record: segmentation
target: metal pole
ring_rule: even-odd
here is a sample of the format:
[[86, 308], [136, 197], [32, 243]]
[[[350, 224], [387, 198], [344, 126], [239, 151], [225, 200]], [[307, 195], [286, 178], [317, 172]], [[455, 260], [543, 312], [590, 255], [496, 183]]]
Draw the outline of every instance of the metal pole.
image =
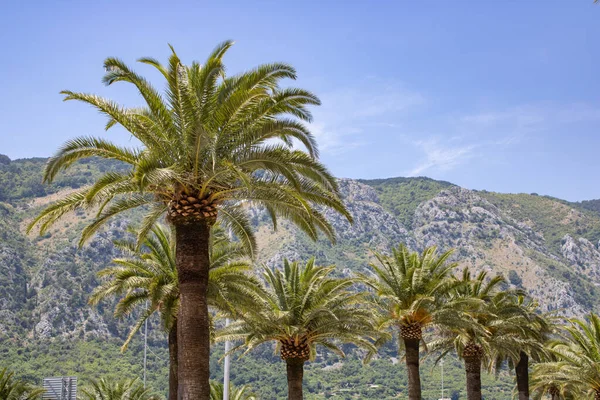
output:
[[[148, 319], [146, 319], [145, 322], [144, 343], [144, 351], [143, 372], [143, 382], [144, 390], [146, 387], [146, 377], [147, 357], [147, 341], [148, 323]], [[147, 301], [146, 303], [146, 308], [147, 306]]]
[[[230, 382], [230, 355], [228, 354], [231, 349], [231, 345], [230, 341], [225, 341], [225, 352], [226, 354], [224, 362], [224, 375], [223, 396], [223, 400], [229, 400]], [[226, 326], [230, 325], [229, 324], [229, 318], [226, 318]]]
[[440, 363], [441, 367], [441, 396], [443, 400], [444, 398], [444, 369], [443, 371], [444, 360], [442, 359]]
[[[224, 362], [224, 373], [223, 396], [223, 400], [229, 400], [230, 386], [230, 355], [228, 354], [231, 349], [231, 342], [226, 340], [225, 345], [225, 352], [226, 354]], [[231, 229], [228, 230], [229, 242], [233, 241], [233, 233]], [[225, 326], [229, 326], [230, 320], [226, 317]]]

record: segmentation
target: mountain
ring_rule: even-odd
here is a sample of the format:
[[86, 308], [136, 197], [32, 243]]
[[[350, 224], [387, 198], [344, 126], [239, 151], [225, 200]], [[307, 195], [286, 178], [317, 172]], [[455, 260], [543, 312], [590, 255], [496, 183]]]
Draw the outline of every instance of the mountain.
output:
[[[442, 250], [455, 248], [454, 258], [461, 266], [507, 276], [511, 285], [526, 288], [548, 311], [557, 309], [564, 315], [580, 315], [600, 306], [600, 200], [573, 203], [535, 194], [507, 194], [469, 190], [446, 182], [420, 177], [370, 180], [340, 179], [341, 192], [355, 220], [353, 226], [331, 211], [326, 214], [338, 232], [338, 242], [335, 246], [323, 239], [315, 243], [288, 223], [282, 222], [274, 232], [264, 211], [256, 208], [250, 209], [259, 244], [259, 261], [278, 266], [283, 258], [304, 259], [314, 255], [320, 264], [336, 264], [340, 275], [364, 270], [372, 257], [372, 250], [385, 251], [402, 242], [416, 251], [435, 244]], [[50, 186], [41, 183], [44, 159], [11, 160], [0, 155], [0, 365], [14, 365], [21, 374], [39, 381], [41, 374], [89, 374], [104, 373], [139, 375], [139, 343], [124, 355], [117, 353], [118, 346], [126, 335], [129, 321], [116, 321], [112, 316], [112, 303], [93, 308], [87, 306], [87, 296], [98, 283], [95, 273], [108, 265], [117, 254], [111, 241], [124, 237], [127, 226], [140, 220], [140, 212], [133, 213], [114, 221], [81, 250], [76, 247], [78, 234], [90, 216], [82, 212], [67, 217], [42, 237], [25, 234], [26, 225], [44, 205], [51, 203], [61, 194], [90, 183], [102, 172], [125, 167], [115, 162], [96, 160], [78, 164]], [[324, 353], [307, 373], [309, 392], [321, 399], [324, 393], [334, 393], [343, 398], [358, 394], [365, 398], [390, 398], [403, 389], [404, 380], [384, 378], [394, 362], [395, 348], [391, 344], [372, 366], [361, 369], [357, 356], [343, 362]], [[278, 360], [269, 349], [246, 359], [233, 382], [240, 383], [273, 381], [277, 389], [285, 386], [284, 376], [278, 373]], [[156, 358], [149, 379], [163, 389], [167, 382], [161, 372], [165, 367], [164, 336], [155, 322], [151, 328], [150, 342]], [[510, 378], [501, 376], [487, 398], [507, 398], [510, 391]], [[455, 361], [456, 391], [463, 387], [459, 362]], [[426, 395], [437, 396], [436, 387], [425, 385]], [[262, 389], [263, 398], [278, 398], [276, 393]], [[218, 377], [221, 366], [215, 361], [213, 375]], [[314, 382], [310, 379], [312, 369], [320, 371]], [[260, 369], [262, 378], [252, 376]]]

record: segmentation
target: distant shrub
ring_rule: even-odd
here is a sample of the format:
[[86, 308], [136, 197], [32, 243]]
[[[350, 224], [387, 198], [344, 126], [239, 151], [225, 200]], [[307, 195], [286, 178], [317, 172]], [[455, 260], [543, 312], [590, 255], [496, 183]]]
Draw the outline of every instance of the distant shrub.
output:
[[513, 285], [517, 286], [521, 286], [522, 284], [522, 279], [515, 270], [510, 270], [508, 276], [509, 280]]

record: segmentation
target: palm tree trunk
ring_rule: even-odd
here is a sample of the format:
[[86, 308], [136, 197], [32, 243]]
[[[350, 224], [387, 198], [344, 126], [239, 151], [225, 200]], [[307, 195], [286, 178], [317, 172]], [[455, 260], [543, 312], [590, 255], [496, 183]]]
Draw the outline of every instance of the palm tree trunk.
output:
[[303, 400], [303, 370], [304, 362], [302, 359], [292, 358], [286, 360], [287, 368], [288, 394], [288, 400]]
[[177, 323], [178, 322], [174, 321], [174, 325], [169, 332], [168, 340], [169, 354], [169, 391], [168, 400], [178, 400], [178, 360], [177, 327]]
[[209, 400], [210, 395], [209, 376], [210, 343], [209, 330], [209, 318], [207, 302], [207, 292], [209, 272], [209, 249], [210, 225], [204, 221], [195, 221], [191, 223], [181, 223], [175, 225], [176, 237], [176, 260], [178, 275], [180, 295], [180, 305], [178, 317], [177, 337], [178, 345], [178, 395], [180, 400]]
[[521, 350], [519, 361], [515, 368], [517, 382], [518, 396], [518, 400], [529, 400], [529, 367], [528, 363], [529, 359], [527, 354]]
[[596, 389], [594, 392], [594, 400], [600, 400], [600, 389]]
[[409, 400], [421, 400], [421, 386], [419, 366], [419, 348], [420, 340], [416, 339], [404, 339], [406, 355], [406, 363], [408, 374], [408, 396]]
[[482, 400], [481, 383], [481, 357], [477, 356], [473, 356], [471, 357], [464, 357], [466, 374], [467, 388], [467, 400]]

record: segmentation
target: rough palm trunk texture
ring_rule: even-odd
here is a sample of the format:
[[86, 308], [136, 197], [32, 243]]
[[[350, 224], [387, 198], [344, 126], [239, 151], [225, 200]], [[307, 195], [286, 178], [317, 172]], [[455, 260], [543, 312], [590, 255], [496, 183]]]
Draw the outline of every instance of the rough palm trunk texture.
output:
[[405, 359], [408, 373], [408, 396], [409, 400], [421, 400], [421, 386], [419, 366], [419, 348], [420, 340], [416, 339], [404, 339], [406, 355]]
[[196, 221], [188, 224], [180, 223], [175, 224], [176, 236], [176, 261], [178, 273], [180, 296], [180, 306], [178, 318], [178, 395], [180, 400], [210, 400], [209, 374], [210, 341], [209, 334], [209, 318], [206, 295], [208, 283], [209, 269], [209, 245], [210, 227], [204, 220]]
[[302, 359], [293, 358], [293, 359], [286, 359], [287, 369], [288, 393], [288, 400], [303, 400], [303, 389], [302, 385], [303, 381], [303, 374], [304, 360]]
[[600, 400], [600, 389], [596, 389], [594, 395], [594, 399], [596, 400]]
[[472, 356], [468, 357], [464, 357], [465, 363], [466, 374], [467, 388], [467, 400], [482, 400], [481, 383], [481, 358], [478, 356]]
[[515, 368], [517, 382], [518, 396], [518, 400], [529, 400], [529, 359], [527, 354], [521, 351], [519, 361]]
[[168, 400], [178, 400], [178, 367], [177, 369], [178, 361], [177, 359], [178, 355], [177, 348], [178, 350], [177, 339], [177, 326], [176, 321], [174, 325], [169, 332], [168, 340], [169, 354], [169, 393]]

